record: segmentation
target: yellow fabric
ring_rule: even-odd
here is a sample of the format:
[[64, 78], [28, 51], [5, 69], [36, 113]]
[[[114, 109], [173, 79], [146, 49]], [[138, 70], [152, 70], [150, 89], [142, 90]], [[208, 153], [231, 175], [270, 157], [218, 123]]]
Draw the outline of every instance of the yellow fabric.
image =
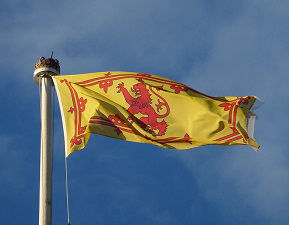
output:
[[53, 77], [54, 82], [57, 92], [61, 110], [65, 137], [66, 153], [67, 157], [71, 152], [84, 148], [92, 132], [93, 133], [129, 141], [148, 143], [167, 148], [186, 149], [209, 144], [230, 145], [249, 145], [258, 149], [258, 143], [248, 136], [248, 118], [251, 114], [250, 110], [256, 100], [256, 96], [236, 97], [210, 97], [175, 81], [154, 75], [130, 72], [98, 72], [98, 73], [57, 76]]

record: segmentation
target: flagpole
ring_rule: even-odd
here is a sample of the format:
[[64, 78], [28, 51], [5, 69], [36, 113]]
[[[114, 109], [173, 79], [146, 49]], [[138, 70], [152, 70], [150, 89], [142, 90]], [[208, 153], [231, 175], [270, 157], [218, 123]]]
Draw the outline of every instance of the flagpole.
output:
[[34, 69], [34, 79], [37, 84], [41, 86], [41, 138], [40, 161], [40, 179], [39, 202], [39, 225], [52, 225], [52, 158], [53, 136], [52, 115], [53, 110], [52, 97], [52, 92], [53, 82], [51, 77], [60, 73], [60, 69], [59, 65], [58, 60], [52, 58], [47, 58], [41, 57], [39, 61], [35, 64]]

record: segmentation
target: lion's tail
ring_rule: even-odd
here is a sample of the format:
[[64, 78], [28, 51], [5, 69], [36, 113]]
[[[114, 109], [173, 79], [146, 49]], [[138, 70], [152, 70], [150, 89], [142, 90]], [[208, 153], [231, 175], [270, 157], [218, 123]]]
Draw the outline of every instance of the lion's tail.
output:
[[161, 104], [165, 106], [167, 111], [166, 112], [165, 114], [161, 115], [157, 114], [158, 119], [159, 118], [163, 118], [167, 117], [170, 113], [170, 108], [167, 102], [163, 97], [158, 94], [153, 90], [152, 86], [149, 86], [150, 89], [152, 93], [162, 100], [163, 102], [158, 103]]

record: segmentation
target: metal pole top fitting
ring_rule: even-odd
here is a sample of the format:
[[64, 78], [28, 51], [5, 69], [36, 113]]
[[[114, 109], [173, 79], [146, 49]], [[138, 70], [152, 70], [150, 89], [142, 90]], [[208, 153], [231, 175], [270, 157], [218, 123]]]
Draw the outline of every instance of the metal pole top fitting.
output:
[[56, 59], [50, 58], [46, 58], [42, 56], [39, 60], [34, 66], [34, 81], [39, 85], [41, 85], [40, 80], [41, 80], [40, 77], [49, 77], [53, 76], [58, 75], [60, 74], [60, 70], [59, 61]]

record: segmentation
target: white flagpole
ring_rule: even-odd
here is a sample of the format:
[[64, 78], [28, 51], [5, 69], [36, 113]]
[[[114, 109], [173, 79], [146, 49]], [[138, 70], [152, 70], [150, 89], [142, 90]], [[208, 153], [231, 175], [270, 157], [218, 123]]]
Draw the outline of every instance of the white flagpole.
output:
[[35, 64], [34, 69], [34, 78], [35, 82], [42, 86], [41, 91], [41, 141], [40, 164], [40, 181], [39, 204], [39, 225], [52, 225], [52, 155], [53, 139], [52, 114], [53, 110], [52, 99], [52, 92], [53, 82], [51, 76], [59, 74], [60, 70], [59, 64], [57, 60], [50, 58], [45, 59], [44, 57], [41, 57], [39, 61]]

